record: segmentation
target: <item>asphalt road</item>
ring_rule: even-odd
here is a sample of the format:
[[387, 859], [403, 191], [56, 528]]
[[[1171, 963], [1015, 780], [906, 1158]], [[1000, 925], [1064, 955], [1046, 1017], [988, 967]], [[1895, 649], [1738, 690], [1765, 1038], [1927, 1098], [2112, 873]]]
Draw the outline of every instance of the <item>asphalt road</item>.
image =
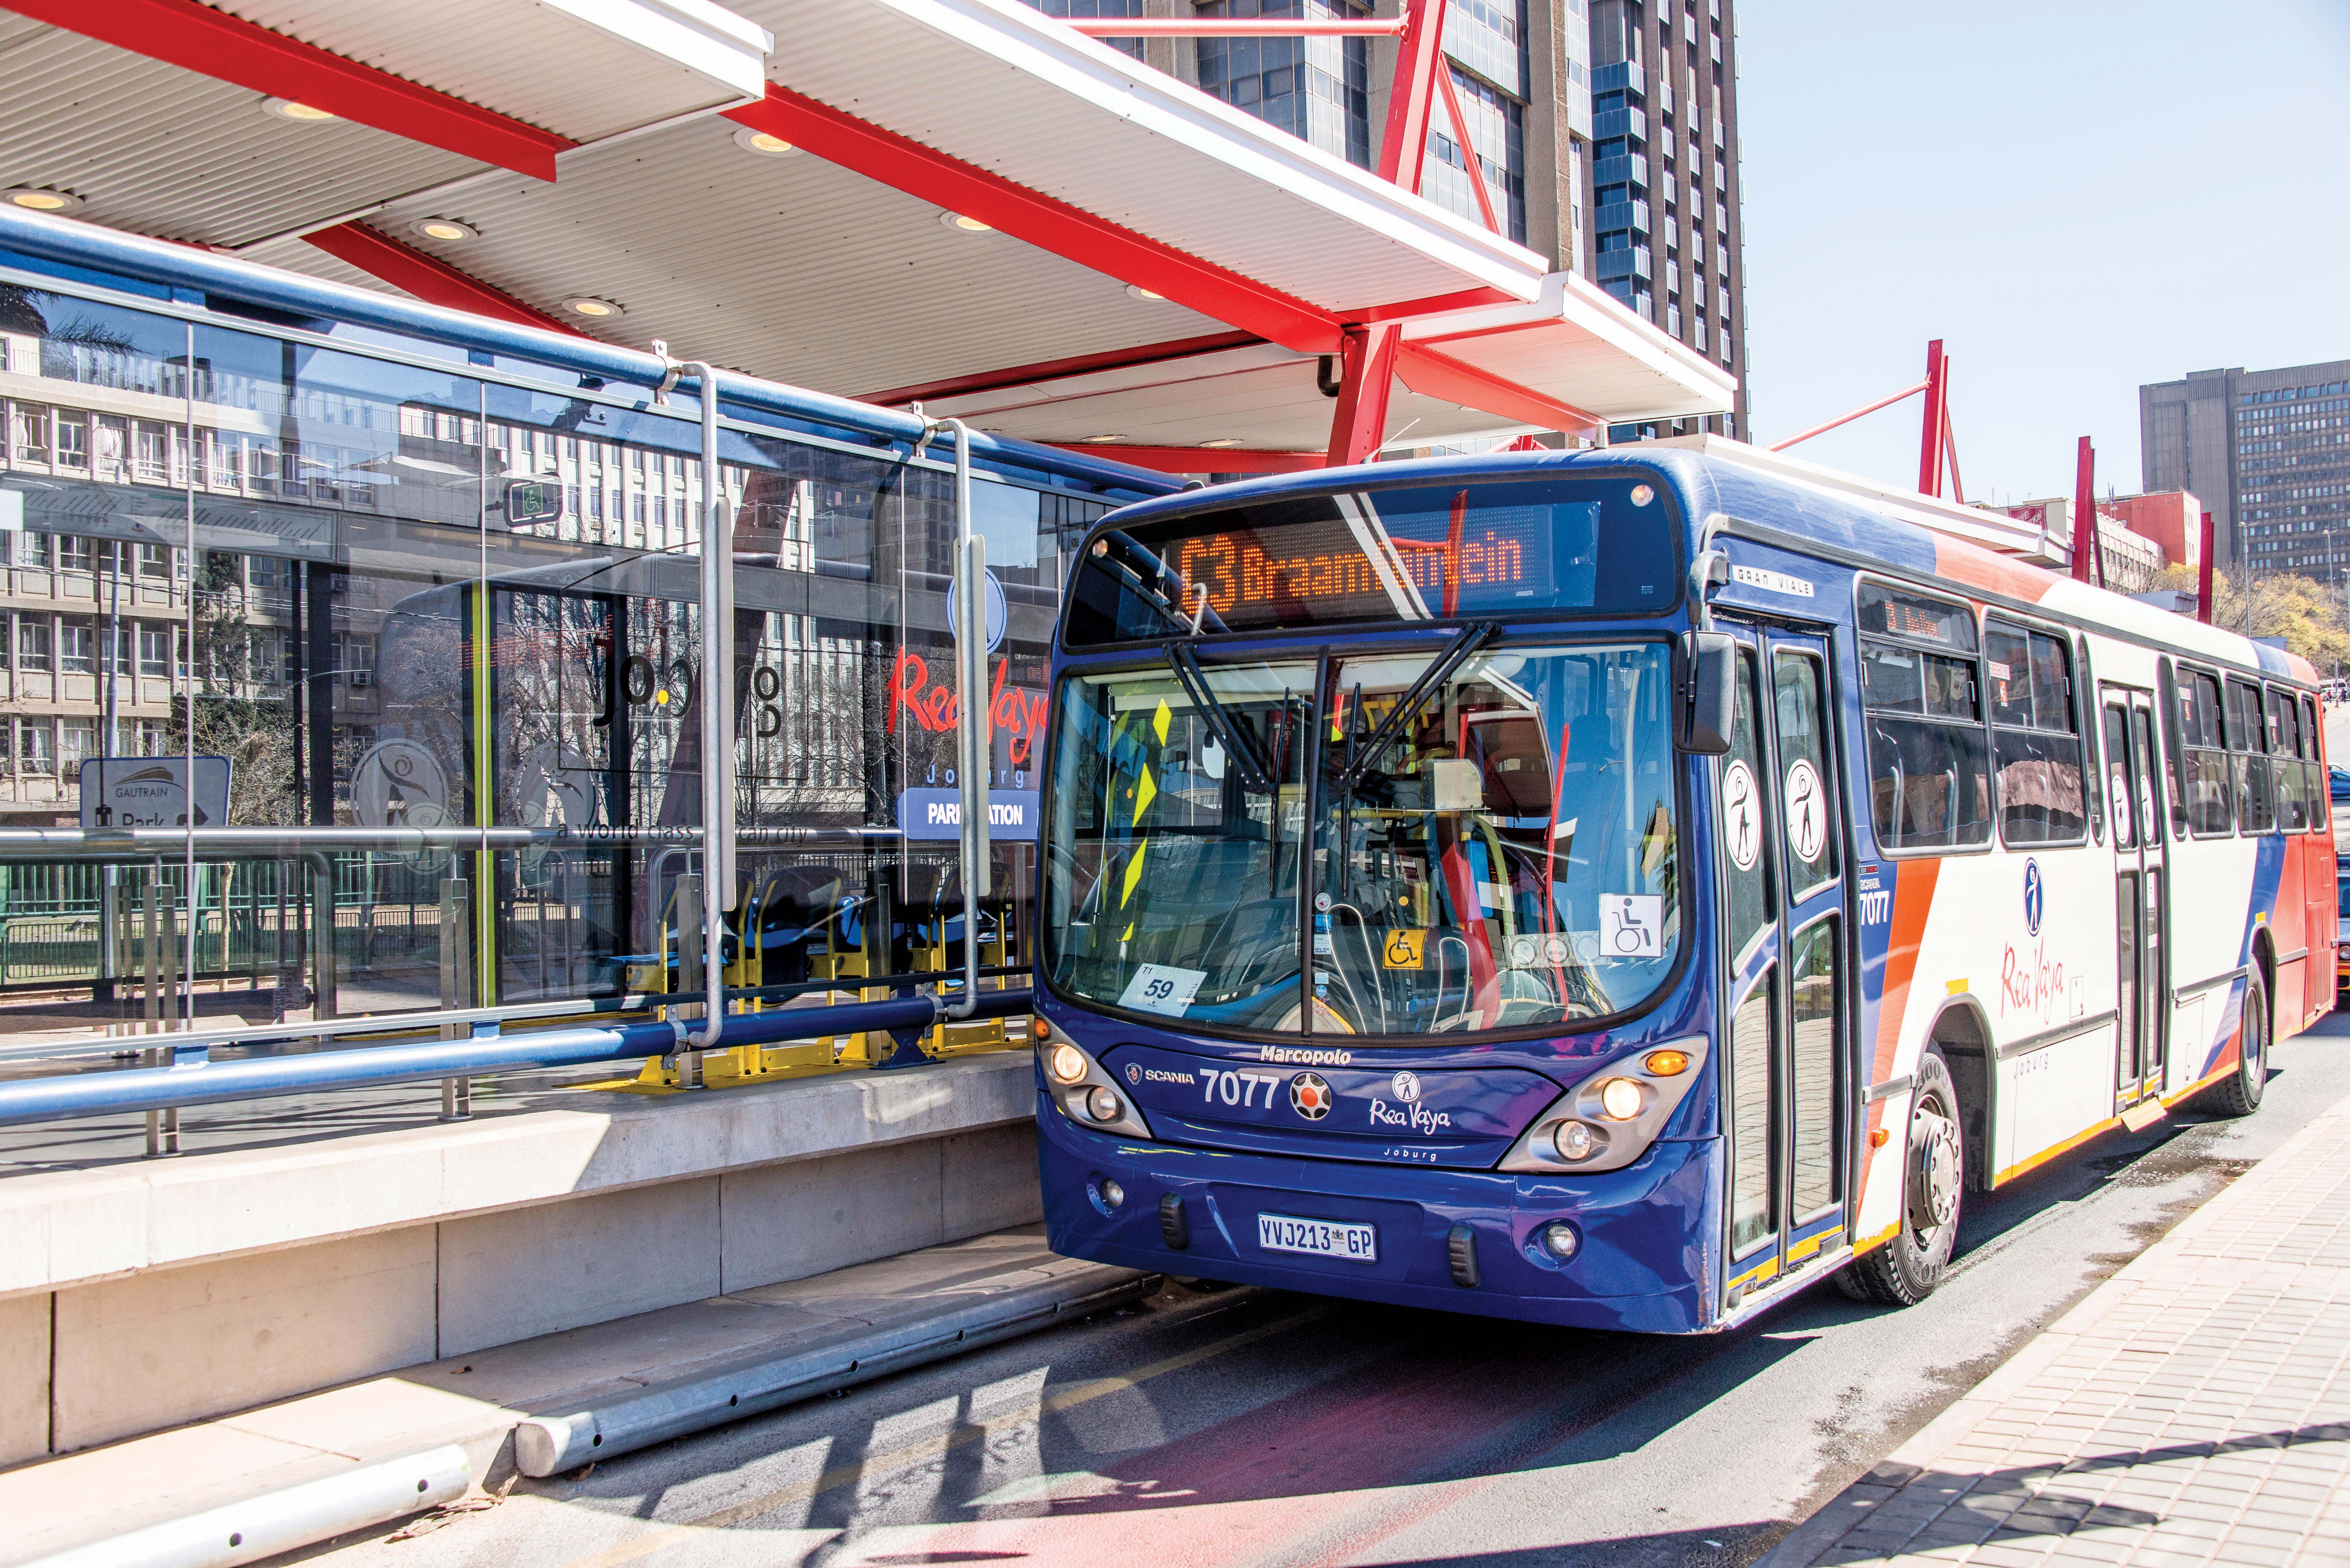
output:
[[1858, 1306], [1818, 1286], [1734, 1334], [1680, 1340], [1546, 1329], [1252, 1290], [1169, 1290], [1141, 1305], [616, 1460], [549, 1483], [520, 1482], [504, 1502], [400, 1541], [388, 1529], [307, 1553], [344, 1568], [688, 1568], [1018, 1563], [1044, 1567], [1182, 1568], [1193, 1564], [1744, 1564], [2223, 1185], [2350, 1091], [2350, 1017], [2276, 1046], [2264, 1108], [2241, 1123], [2205, 1117], [2189, 1103], [2142, 1135], [2113, 1134], [1972, 1206], [1956, 1272], [1928, 1303], [1902, 1312]]

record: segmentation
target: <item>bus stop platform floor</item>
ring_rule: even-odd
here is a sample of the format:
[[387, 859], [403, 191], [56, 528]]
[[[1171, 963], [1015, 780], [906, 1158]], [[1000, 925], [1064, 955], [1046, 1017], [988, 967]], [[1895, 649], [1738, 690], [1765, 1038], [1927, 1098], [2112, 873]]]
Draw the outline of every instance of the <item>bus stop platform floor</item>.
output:
[[[464, 1449], [474, 1484], [494, 1490], [515, 1471], [515, 1428], [528, 1417], [612, 1410], [650, 1392], [697, 1385], [727, 1373], [818, 1356], [843, 1368], [842, 1384], [858, 1380], [852, 1369], [879, 1345], [903, 1345], [927, 1323], [964, 1323], [990, 1315], [1011, 1328], [972, 1337], [972, 1345], [1111, 1309], [1158, 1288], [1158, 1276], [1060, 1258], [1045, 1248], [1041, 1225], [1018, 1227], [816, 1275], [470, 1353], [226, 1417], [0, 1471], [0, 1565], [29, 1563], [445, 1444]], [[880, 1370], [911, 1365], [896, 1355]]]
[[2100, 1563], [2163, 1568], [2207, 1564], [2350, 1564], [2350, 1099], [2309, 1125], [2106, 1282], [1986, 1380], [1783, 1540], [1763, 1568], [1856, 1563], [1981, 1565], [1985, 1568]]

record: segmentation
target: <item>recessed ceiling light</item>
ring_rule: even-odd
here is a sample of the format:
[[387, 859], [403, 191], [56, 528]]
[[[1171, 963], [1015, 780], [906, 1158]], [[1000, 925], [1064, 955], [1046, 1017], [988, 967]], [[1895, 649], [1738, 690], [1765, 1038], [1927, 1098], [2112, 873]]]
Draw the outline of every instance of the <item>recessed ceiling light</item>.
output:
[[1163, 295], [1149, 290], [1139, 285], [1128, 284], [1124, 291], [1130, 296], [1140, 301], [1152, 302], [1160, 301], [1166, 298]]
[[565, 308], [582, 317], [599, 319], [616, 317], [624, 314], [623, 306], [597, 296], [570, 296], [562, 302]]
[[311, 123], [333, 120], [340, 118], [330, 111], [285, 98], [273, 97], [264, 99], [263, 108], [265, 112], [279, 118], [304, 123]]
[[444, 242], [458, 242], [478, 237], [478, 231], [470, 225], [453, 219], [434, 217], [417, 220], [410, 225], [411, 232], [424, 238]]
[[5, 192], [5, 199], [16, 207], [46, 213], [61, 213], [76, 211], [85, 203], [83, 198], [72, 192], [55, 189], [18, 186], [10, 188]]
[[1199, 444], [1205, 448], [1219, 449], [1235, 447], [1241, 445], [1241, 438], [1217, 438], [1204, 441]]
[[782, 138], [750, 127], [742, 127], [733, 132], [733, 140], [737, 147], [758, 155], [779, 157], [792, 154], [799, 151], [795, 145]]
[[978, 219], [951, 212], [942, 211], [939, 215], [939, 220], [941, 224], [951, 229], [972, 233], [992, 232], [993, 226]]
[[1081, 438], [1081, 444], [1114, 443], [1123, 441], [1126, 438], [1121, 434], [1112, 433], [1108, 434], [1100, 434]]

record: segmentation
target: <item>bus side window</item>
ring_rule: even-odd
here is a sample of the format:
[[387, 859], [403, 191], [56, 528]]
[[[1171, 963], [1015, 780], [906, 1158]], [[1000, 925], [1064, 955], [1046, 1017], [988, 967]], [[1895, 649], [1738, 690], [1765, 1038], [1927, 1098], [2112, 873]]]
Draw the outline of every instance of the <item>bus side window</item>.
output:
[[2231, 678], [2227, 683], [2226, 741], [2233, 761], [2239, 828], [2246, 834], [2266, 834], [2275, 827], [2274, 798], [2269, 756], [2268, 721], [2259, 687]]
[[2322, 754], [2320, 722], [2314, 700], [2304, 694], [2300, 699], [2302, 720], [2301, 753], [2308, 812], [2308, 826], [2313, 832], [2327, 828], [2330, 785]]
[[1864, 584], [1859, 598], [1860, 650], [1873, 821], [1879, 846], [1888, 850], [1968, 847], [1987, 844], [1991, 830], [1989, 762], [1974, 621], [1966, 607]]
[[2063, 639], [1992, 618], [1986, 620], [1984, 643], [1993, 729], [1993, 762], [2002, 839], [2010, 845], [2077, 844], [2085, 836], [2086, 820], [2083, 793], [2082, 744], [2076, 727], [2070, 648]]
[[2189, 836], [2191, 818], [2183, 759], [2184, 711], [2181, 688], [2170, 660], [2166, 656], [2158, 663], [2158, 708], [2161, 715], [2162, 744], [2173, 839], [2183, 839]]
[[2222, 725], [2220, 685], [2214, 675], [2190, 670], [2180, 671], [2178, 725], [2185, 749], [2186, 783], [2185, 794], [2189, 824], [2196, 836], [2224, 836], [2232, 833], [2230, 768]]
[[2270, 716], [2272, 766], [2276, 804], [2276, 821], [2279, 830], [2296, 833], [2307, 830], [2308, 817], [2304, 776], [2300, 762], [2301, 750], [2299, 704], [2293, 693], [2271, 688], [2266, 694]]

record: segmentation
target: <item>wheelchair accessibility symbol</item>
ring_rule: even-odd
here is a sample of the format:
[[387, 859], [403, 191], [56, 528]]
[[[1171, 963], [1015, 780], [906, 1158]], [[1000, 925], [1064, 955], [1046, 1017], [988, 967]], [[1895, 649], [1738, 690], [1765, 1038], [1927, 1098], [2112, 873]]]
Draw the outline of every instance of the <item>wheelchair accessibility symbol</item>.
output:
[[1391, 970], [1419, 970], [1425, 967], [1425, 943], [1428, 933], [1425, 929], [1392, 929], [1388, 931], [1382, 951], [1383, 967]]
[[1601, 897], [1601, 954], [1603, 958], [1640, 959], [1662, 956], [1663, 896], [1608, 894]]

